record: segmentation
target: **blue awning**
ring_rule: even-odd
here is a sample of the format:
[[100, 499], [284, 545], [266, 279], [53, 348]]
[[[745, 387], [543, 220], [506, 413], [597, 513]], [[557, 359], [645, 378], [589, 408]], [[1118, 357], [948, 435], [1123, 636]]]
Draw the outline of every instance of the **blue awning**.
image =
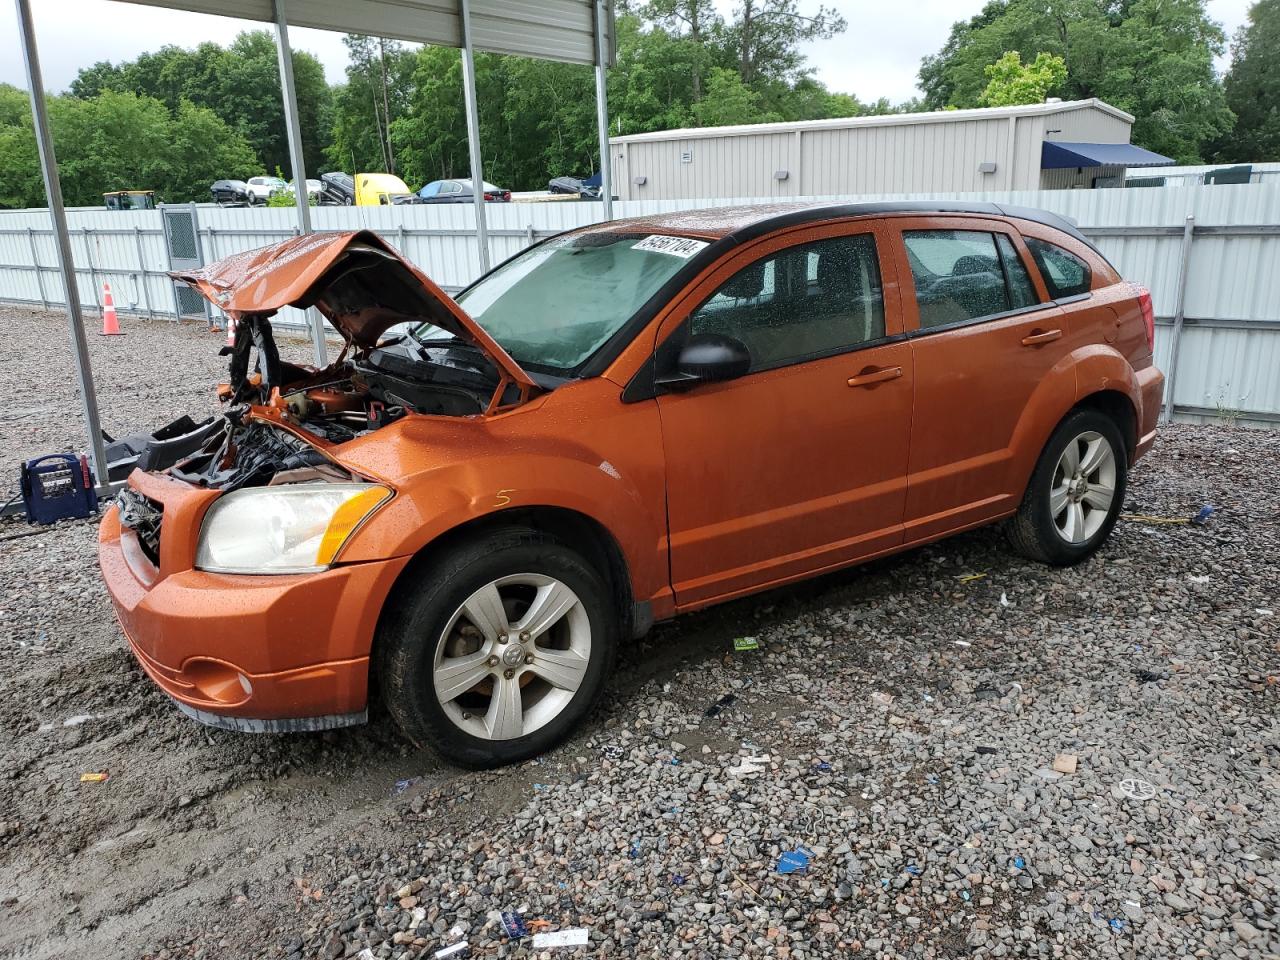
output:
[[1041, 169], [1053, 169], [1110, 166], [1135, 167], [1173, 165], [1175, 160], [1127, 143], [1097, 143], [1045, 141], [1042, 147]]

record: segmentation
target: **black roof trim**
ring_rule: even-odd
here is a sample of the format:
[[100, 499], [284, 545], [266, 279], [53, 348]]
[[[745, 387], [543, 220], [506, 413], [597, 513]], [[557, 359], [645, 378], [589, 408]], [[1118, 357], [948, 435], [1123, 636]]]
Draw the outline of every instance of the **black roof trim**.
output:
[[1008, 217], [1038, 223], [1061, 231], [1086, 244], [1101, 256], [1095, 244], [1083, 234], [1073, 222], [1060, 215], [1041, 209], [981, 201], [879, 201], [807, 206], [788, 212], [756, 221], [726, 235], [741, 242], [781, 228], [834, 218], [903, 214], [960, 213]]

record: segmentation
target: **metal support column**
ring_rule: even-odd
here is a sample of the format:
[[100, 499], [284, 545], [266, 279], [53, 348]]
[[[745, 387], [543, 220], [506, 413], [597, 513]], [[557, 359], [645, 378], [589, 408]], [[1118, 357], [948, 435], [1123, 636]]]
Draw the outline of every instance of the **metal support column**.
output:
[[27, 226], [26, 230], [32, 257], [32, 262], [35, 269], [36, 278], [42, 309], [48, 310], [49, 304], [45, 292], [41, 265], [39, 259], [33, 228]]
[[1179, 353], [1180, 340], [1184, 324], [1186, 308], [1186, 295], [1195, 224], [1194, 215], [1188, 215], [1185, 222], [1181, 244], [1181, 259], [1169, 356], [1164, 387], [1164, 403], [1162, 418], [1165, 423], [1172, 420], [1175, 403], [1174, 395]]
[[609, 140], [606, 64], [608, 59], [605, 38], [607, 12], [605, 0], [595, 0], [595, 71], [597, 118], [601, 171], [601, 195], [603, 203], [604, 220], [609, 221], [613, 219], [613, 204], [611, 150]]
[[96, 393], [87, 346], [68, 229], [44, 95], [44, 90], [35, 37], [30, 0], [15, 0], [18, 26], [23, 52], [32, 108], [33, 125], [53, 228], [58, 265], [66, 292], [66, 306], [80, 387], [83, 412], [97, 487], [100, 494], [109, 497], [111, 490], [107, 473], [107, 461], [100, 423]]
[[[285, 119], [294, 184], [299, 232], [305, 234], [312, 232], [305, 165], [298, 113], [294, 75], [285, 4], [285, 0], [274, 0], [276, 40]], [[313, 342], [315, 361], [318, 367], [327, 367], [327, 354], [323, 319], [313, 307], [307, 313]]]
[[479, 131], [478, 108], [475, 80], [475, 69], [471, 25], [470, 0], [460, 0], [460, 17], [462, 48], [461, 56], [471, 177], [481, 272], [488, 273], [490, 266], [490, 261]]

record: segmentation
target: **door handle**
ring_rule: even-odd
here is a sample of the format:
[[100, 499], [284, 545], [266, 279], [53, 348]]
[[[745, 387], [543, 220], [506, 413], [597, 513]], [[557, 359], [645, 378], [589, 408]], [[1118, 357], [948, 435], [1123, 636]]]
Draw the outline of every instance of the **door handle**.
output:
[[1035, 332], [1021, 339], [1022, 346], [1036, 346], [1058, 340], [1062, 337], [1062, 331], [1059, 329]]
[[903, 370], [901, 366], [876, 369], [868, 369], [847, 380], [848, 387], [867, 387], [903, 376]]

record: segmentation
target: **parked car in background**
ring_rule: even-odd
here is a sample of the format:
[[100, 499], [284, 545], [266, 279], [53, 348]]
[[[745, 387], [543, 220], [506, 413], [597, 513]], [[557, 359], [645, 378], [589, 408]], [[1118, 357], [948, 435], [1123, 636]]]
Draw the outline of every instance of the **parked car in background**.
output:
[[148, 190], [126, 190], [103, 193], [104, 205], [108, 210], [126, 211], [155, 209], [156, 201], [154, 191]]
[[398, 176], [384, 173], [357, 173], [354, 177], [341, 171], [321, 174], [322, 189], [320, 203], [327, 205], [343, 205], [372, 206], [413, 204], [421, 201]]
[[[777, 204], [673, 213], [585, 226], [532, 245], [452, 298], [371, 231], [311, 234], [176, 276], [240, 321], [231, 364], [233, 409], [201, 452], [165, 471], [135, 472], [101, 524], [100, 564], [121, 624], [144, 670], [194, 719], [248, 731], [312, 730], [364, 721], [371, 686], [409, 737], [467, 765], [487, 766], [527, 759], [566, 737], [600, 697], [618, 649], [657, 621], [1003, 521], [1014, 549], [1052, 566], [1083, 562], [1104, 544], [1122, 507], [1128, 471], [1154, 444], [1164, 377], [1154, 365], [1151, 296], [1123, 278], [1076, 227], [1054, 214], [990, 203], [888, 202], [856, 204]], [[339, 360], [322, 372], [282, 362], [270, 341], [270, 317], [286, 305], [314, 305], [348, 342]]]
[[246, 183], [250, 196], [250, 204], [265, 204], [273, 194], [288, 192], [288, 184], [283, 179], [276, 177], [263, 176], [250, 178]]
[[[317, 179], [307, 178], [305, 182], [308, 196], [319, 196], [323, 188], [321, 181]], [[296, 181], [290, 181], [287, 185], [288, 192], [292, 194], [296, 192]]]
[[566, 176], [558, 177], [549, 181], [548, 186], [549, 192], [560, 195], [569, 194], [575, 194], [584, 199], [600, 199], [601, 195], [600, 179], [598, 174], [587, 180]]
[[[460, 203], [473, 202], [472, 180], [468, 179], [449, 179], [430, 182], [418, 191], [418, 195], [424, 203]], [[496, 202], [510, 202], [512, 191], [484, 182], [484, 200]]]
[[223, 205], [249, 204], [253, 195], [246, 182], [241, 180], [223, 179], [214, 182], [210, 189], [214, 202]]

